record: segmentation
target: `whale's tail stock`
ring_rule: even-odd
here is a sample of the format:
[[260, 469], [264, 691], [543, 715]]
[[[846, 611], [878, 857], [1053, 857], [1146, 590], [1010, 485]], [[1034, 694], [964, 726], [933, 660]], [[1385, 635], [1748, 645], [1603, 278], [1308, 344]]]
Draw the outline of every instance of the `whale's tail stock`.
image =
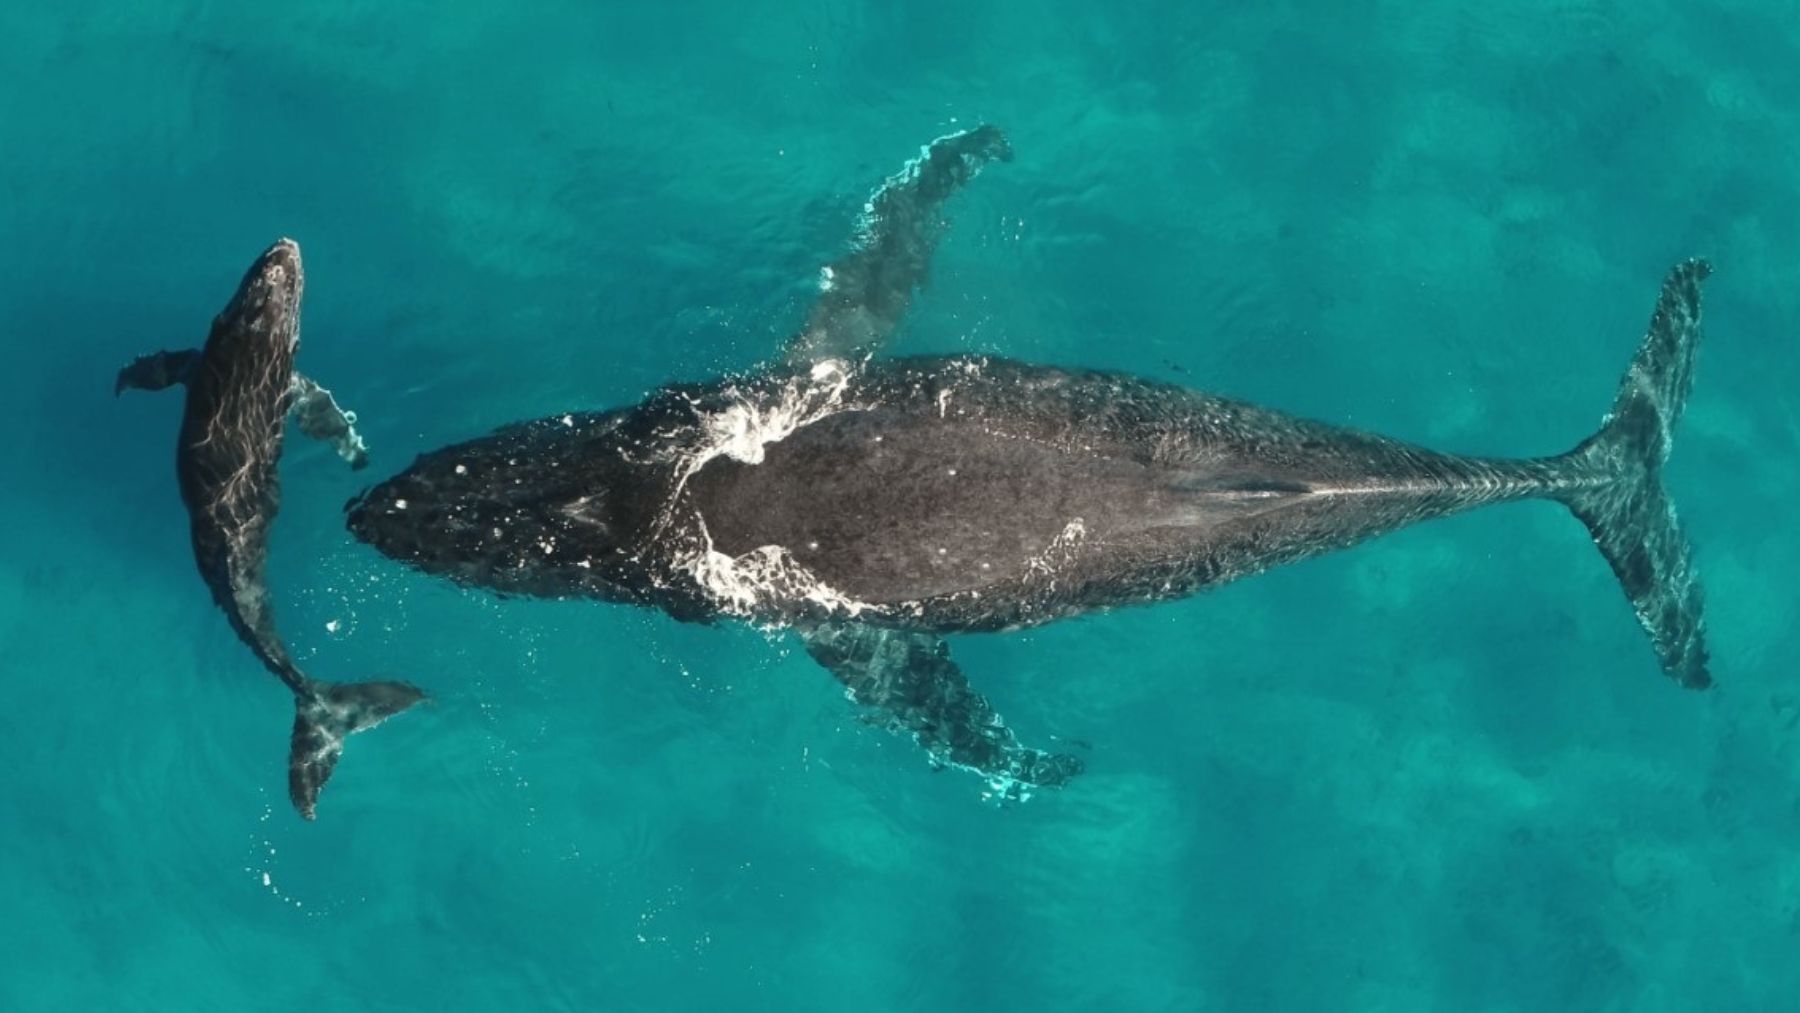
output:
[[1572, 483], [1555, 494], [1584, 522], [1612, 568], [1648, 635], [1665, 673], [1687, 689], [1709, 687], [1702, 592], [1692, 560], [1692, 551], [1661, 477], [1673, 434], [1690, 390], [1695, 349], [1701, 334], [1701, 283], [1711, 272], [1703, 260], [1690, 260], [1676, 266], [1666, 278], [1646, 336], [1621, 383], [1614, 402], [1599, 431], [1561, 460], [1590, 481]]

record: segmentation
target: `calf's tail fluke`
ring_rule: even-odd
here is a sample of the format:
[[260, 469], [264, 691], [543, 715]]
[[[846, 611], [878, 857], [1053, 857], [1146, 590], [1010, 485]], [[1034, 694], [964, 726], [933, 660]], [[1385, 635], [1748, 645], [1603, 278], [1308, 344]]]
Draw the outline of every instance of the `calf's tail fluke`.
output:
[[350, 734], [373, 727], [425, 698], [423, 691], [406, 683], [384, 681], [340, 684], [308, 679], [296, 693], [296, 714], [292, 734], [289, 768], [290, 800], [304, 819], [314, 819], [318, 795], [333, 772], [342, 752], [345, 740]]
[[1711, 272], [1706, 261], [1690, 260], [1675, 267], [1665, 281], [1646, 336], [1599, 431], [1565, 458], [1586, 479], [1557, 494], [1586, 525], [1612, 568], [1651, 640], [1665, 673], [1686, 688], [1709, 687], [1702, 593], [1692, 559], [1692, 551], [1661, 478], [1674, 430], [1689, 394], [1696, 346], [1701, 334], [1701, 283]]

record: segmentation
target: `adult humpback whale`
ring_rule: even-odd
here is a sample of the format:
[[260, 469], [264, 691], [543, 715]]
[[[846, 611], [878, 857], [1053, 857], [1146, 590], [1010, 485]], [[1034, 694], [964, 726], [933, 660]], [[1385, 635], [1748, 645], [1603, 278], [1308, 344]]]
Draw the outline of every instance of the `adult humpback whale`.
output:
[[294, 664], [276, 630], [264, 574], [268, 534], [280, 501], [276, 465], [281, 451], [285, 418], [292, 411], [306, 434], [329, 441], [354, 468], [366, 463], [366, 449], [354, 428], [354, 416], [340, 409], [328, 391], [292, 369], [298, 345], [303, 273], [298, 245], [284, 238], [270, 247], [249, 268], [228, 306], [216, 317], [203, 350], [161, 351], [138, 358], [119, 372], [114, 395], [130, 388], [160, 390], [181, 382], [188, 388], [175, 465], [181, 494], [190, 516], [192, 543], [199, 571], [240, 638], [294, 694], [296, 705], [289, 760], [290, 799], [303, 816], [312, 819], [319, 792], [332, 773], [347, 735], [371, 727], [423, 698], [419, 690], [400, 682], [337, 684], [309, 678]]
[[1566, 454], [1523, 461], [1454, 456], [1136, 377], [983, 357], [871, 358], [924, 275], [943, 201], [986, 160], [1007, 153], [998, 131], [987, 128], [938, 140], [871, 199], [853, 252], [825, 269], [823, 295], [781, 364], [750, 375], [667, 387], [632, 408], [552, 416], [419, 456], [409, 469], [348, 504], [350, 530], [385, 554], [462, 584], [546, 598], [582, 596], [654, 607], [686, 621], [733, 617], [797, 628], [809, 653], [894, 726], [913, 734], [936, 762], [974, 768], [1004, 795], [1062, 783], [1081, 769], [1075, 758], [1024, 747], [952, 662], [941, 634], [1018, 628], [1098, 609], [1164, 600], [1475, 506], [1539, 496], [1565, 503], [1588, 527], [1631, 601], [1667, 674], [1688, 688], [1708, 685], [1700, 589], [1660, 471], [1689, 388], [1707, 265], [1689, 260], [1669, 273], [1643, 342], [1599, 431]]

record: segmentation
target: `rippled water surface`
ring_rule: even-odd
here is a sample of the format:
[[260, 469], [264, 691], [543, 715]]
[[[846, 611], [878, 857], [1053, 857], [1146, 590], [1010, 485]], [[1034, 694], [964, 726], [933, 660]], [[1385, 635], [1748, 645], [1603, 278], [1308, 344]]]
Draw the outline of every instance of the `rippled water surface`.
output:
[[[1800, 21], [1788, 3], [1534, 2], [1466, 12], [1418, 4], [252, 4], [10, 4], [0, 9], [0, 323], [8, 420], [0, 544], [0, 1009], [1783, 1010], [1800, 994], [1800, 689], [1796, 450], [1800, 450]], [[1664, 680], [1602, 561], [1560, 507], [1516, 504], [1427, 525], [1190, 600], [953, 644], [964, 666], [1023, 735], [1084, 748], [1089, 771], [1067, 789], [1004, 809], [860, 717], [790, 638], [591, 604], [500, 600], [410, 573], [349, 539], [340, 504], [421, 452], [516, 419], [631, 402], [659, 383], [751, 366], [795, 328], [871, 187], [936, 135], [985, 121], [1005, 126], [1017, 153], [953, 200], [953, 228], [896, 347], [1132, 370], [1463, 453], [1551, 454], [1592, 430], [1643, 327], [1664, 268], [1689, 254], [1712, 257], [1707, 343], [1669, 473], [1707, 583], [1717, 689], [1696, 695]], [[375, 464], [353, 477], [323, 447], [290, 440], [271, 570], [281, 627], [307, 670], [327, 679], [410, 678], [437, 702], [354, 741], [313, 825], [285, 805], [289, 697], [234, 638], [195, 575], [171, 467], [179, 398], [109, 395], [113, 370], [138, 352], [196, 344], [254, 254], [282, 234], [307, 251], [303, 365], [362, 413]]]

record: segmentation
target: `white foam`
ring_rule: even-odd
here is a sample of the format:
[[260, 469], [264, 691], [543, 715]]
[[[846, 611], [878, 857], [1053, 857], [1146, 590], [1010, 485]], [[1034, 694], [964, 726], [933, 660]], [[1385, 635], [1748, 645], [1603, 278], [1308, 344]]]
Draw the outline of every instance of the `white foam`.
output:
[[826, 584], [782, 546], [766, 545], [734, 557], [715, 548], [703, 518], [695, 517], [701, 546], [687, 558], [676, 564], [690, 573], [723, 613], [744, 618], [755, 618], [798, 602], [809, 602], [831, 613], [854, 617], [876, 607], [854, 598]]
[[728, 389], [724, 408], [696, 408], [697, 417], [692, 441], [677, 451], [677, 488], [659, 523], [662, 529], [678, 531], [691, 548], [676, 559], [676, 566], [690, 575], [723, 614], [766, 620], [790, 612], [794, 606], [806, 602], [832, 613], [855, 616], [877, 607], [830, 587], [782, 546], [766, 545], [734, 557], [716, 548], [704, 521], [683, 495], [687, 481], [715, 458], [726, 457], [749, 465], [762, 464], [768, 446], [780, 442], [806, 426], [851, 407], [844, 398], [853, 377], [852, 363], [841, 359], [825, 359], [815, 363], [805, 375], [792, 377], [771, 391]]
[[762, 463], [766, 445], [781, 441], [800, 428], [837, 411], [850, 379], [849, 365], [843, 360], [825, 359], [812, 366], [807, 382], [792, 379], [768, 403], [758, 403], [745, 396], [737, 396], [727, 408], [701, 415], [701, 440], [688, 457], [686, 472], [691, 475], [715, 457], [724, 456], [750, 464]]
[[1061, 532], [1050, 541], [1043, 551], [1026, 561], [1025, 566], [1028, 574], [1051, 579], [1051, 587], [1055, 586], [1054, 578], [1059, 566], [1072, 558], [1075, 548], [1086, 538], [1087, 532], [1083, 518], [1077, 517], [1067, 522]]

